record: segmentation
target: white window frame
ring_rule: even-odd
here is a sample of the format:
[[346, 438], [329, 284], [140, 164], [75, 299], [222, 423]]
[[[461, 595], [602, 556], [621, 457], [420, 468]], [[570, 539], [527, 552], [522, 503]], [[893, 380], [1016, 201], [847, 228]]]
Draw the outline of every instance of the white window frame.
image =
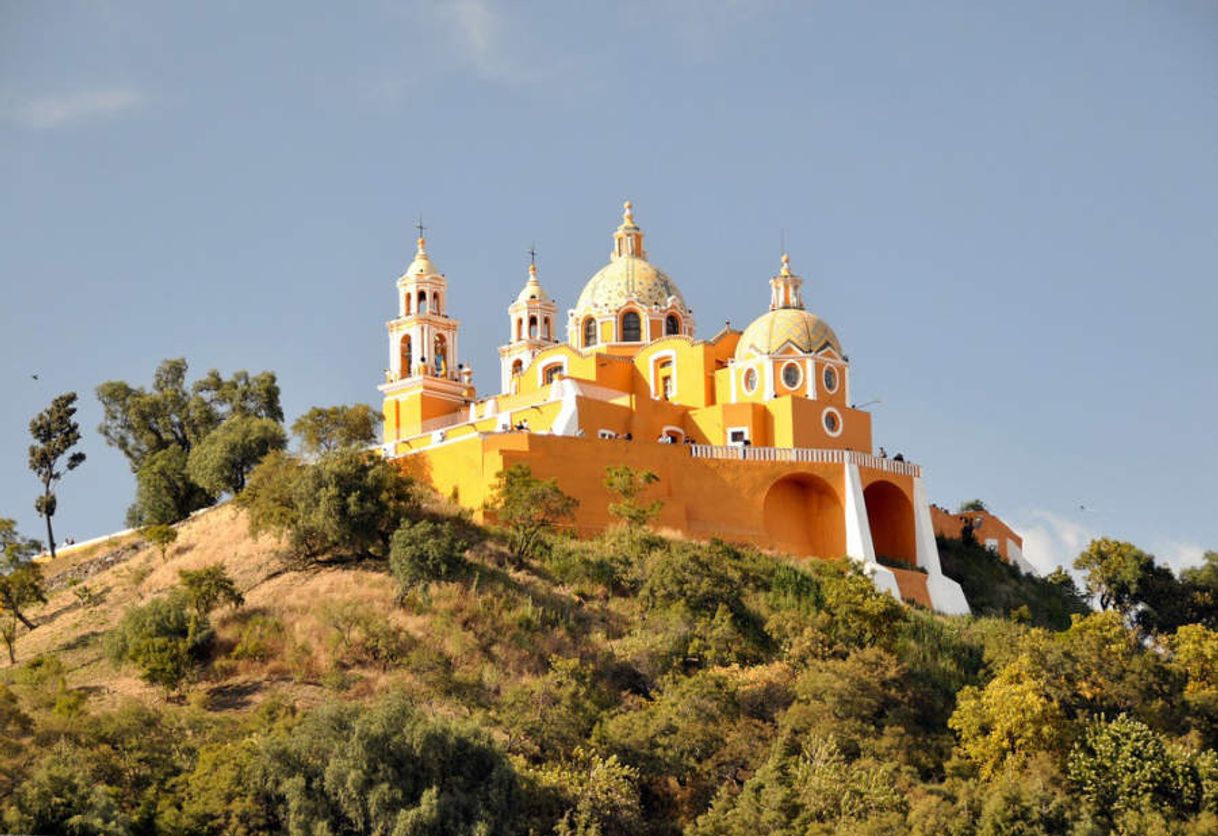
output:
[[537, 384], [539, 388], [550, 384], [546, 383], [545, 378], [545, 373], [556, 366], [560, 367], [561, 374], [567, 375], [567, 357], [561, 357], [549, 361], [539, 365], [537, 373]]
[[[844, 428], [844, 423], [840, 411], [833, 407], [826, 407], [822, 412], [821, 421], [822, 429], [831, 437], [835, 438], [840, 436]], [[826, 424], [826, 419], [831, 413], [836, 419], [837, 427], [836, 431], [831, 431]]]
[[[784, 361], [779, 370], [779, 378], [786, 392], [792, 392], [797, 390], [802, 384], [804, 380], [804, 370], [798, 361], [794, 360]], [[785, 376], [787, 368], [794, 368], [799, 376], [794, 385], [788, 385]]]
[[[760, 374], [758, 373], [755, 365], [749, 364], [741, 373], [740, 377], [742, 390], [745, 395], [750, 397], [756, 394], [760, 381]], [[751, 388], [748, 384], [748, 375], [751, 371], [755, 378]]]
[[663, 397], [663, 393], [660, 389], [659, 380], [659, 365], [664, 360], [669, 360], [671, 364], [671, 371], [672, 387], [674, 394], [679, 392], [677, 373], [676, 354], [675, 350], [669, 350], [655, 353], [650, 361], [650, 387], [652, 400], [658, 400]]
[[[726, 442], [728, 446], [736, 446], [741, 447], [745, 446], [744, 442], [751, 442], [751, 435], [750, 428], [746, 426], [736, 426], [734, 427], [726, 427], [725, 432]], [[742, 434], [743, 438], [737, 441], [732, 440], [733, 433], [738, 433]]]

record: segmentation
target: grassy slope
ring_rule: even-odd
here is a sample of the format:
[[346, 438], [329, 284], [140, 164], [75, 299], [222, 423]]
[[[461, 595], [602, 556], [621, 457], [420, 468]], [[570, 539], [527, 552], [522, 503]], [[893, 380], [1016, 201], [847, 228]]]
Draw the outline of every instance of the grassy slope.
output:
[[960, 583], [975, 615], [1007, 617], [1022, 607], [1027, 607], [1027, 617], [1031, 624], [1063, 630], [1069, 626], [1071, 614], [1087, 612], [1085, 604], [1058, 586], [1042, 578], [1026, 574], [977, 543], [967, 543], [957, 539], [940, 538], [938, 542], [943, 573]]
[[[68, 686], [88, 690], [92, 708], [110, 707], [128, 696], [157, 702], [160, 691], [141, 682], [130, 668], [116, 669], [104, 658], [101, 641], [127, 608], [164, 593], [178, 581], [178, 571], [221, 562], [245, 595], [247, 605], [238, 612], [222, 611], [213, 617], [221, 651], [231, 650], [248, 620], [262, 616], [284, 624], [283, 648], [264, 663], [246, 660], [213, 665], [196, 688], [196, 699], [219, 711], [255, 706], [268, 692], [287, 689], [293, 699], [308, 704], [324, 699], [323, 672], [333, 669], [343, 612], [375, 613], [420, 643], [449, 657], [456, 670], [490, 680], [543, 673], [548, 654], [587, 652], [573, 632], [604, 642], [619, 634], [623, 619], [612, 601], [599, 601], [586, 590], [564, 587], [545, 574], [508, 570], [502, 554], [485, 544], [475, 552], [481, 587], [470, 591], [461, 584], [434, 584], [425, 606], [396, 607], [394, 582], [380, 566], [348, 566], [290, 572], [274, 539], [250, 539], [243, 515], [226, 505], [182, 523], [164, 562], [156, 550], [130, 538], [107, 551], [98, 548], [43, 566], [51, 593], [47, 605], [33, 612], [39, 628], [18, 638], [18, 664], [41, 654], [56, 653], [68, 671]], [[1004, 616], [1027, 604], [1032, 623], [1061, 628], [1068, 626], [1070, 612], [1082, 611], [1044, 580], [1023, 575], [982, 548], [948, 540], [940, 543], [944, 572], [961, 583], [976, 615]], [[557, 626], [578, 618], [580, 630], [551, 630], [543, 647], [531, 636], [526, 647], [514, 646], [510, 621], [550, 618]], [[359, 683], [358, 692], [381, 691], [392, 677], [375, 664], [356, 665], [350, 679]], [[86, 607], [68, 579], [77, 576], [98, 598]]]

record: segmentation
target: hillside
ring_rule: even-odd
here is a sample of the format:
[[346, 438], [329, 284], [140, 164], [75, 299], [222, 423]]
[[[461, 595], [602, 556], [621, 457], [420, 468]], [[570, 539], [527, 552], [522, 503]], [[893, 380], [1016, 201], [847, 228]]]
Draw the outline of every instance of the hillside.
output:
[[[432, 509], [411, 525], [431, 543], [458, 533], [467, 547], [456, 574], [402, 590], [383, 559], [299, 561], [274, 537], [251, 538], [245, 513], [227, 504], [184, 521], [165, 558], [137, 539], [46, 566], [48, 602], [32, 612], [38, 626], [17, 641], [18, 665], [0, 669], [0, 803], [10, 829], [74, 832], [366, 832], [644, 833], [839, 832], [1135, 832], [1145, 824], [1210, 833], [1218, 798], [1214, 677], [1183, 653], [1152, 653], [1111, 614], [1093, 614], [1058, 633], [999, 618], [945, 618], [898, 604], [838, 562], [801, 562], [717, 543], [695, 544], [623, 529], [586, 542], [549, 534], [536, 558], [518, 561], [494, 533]], [[130, 608], [163, 599], [181, 584], [179, 571], [222, 565], [245, 600], [209, 616], [215, 635], [180, 691], [147, 684], [135, 666], [107, 659], [107, 641]], [[1121, 747], [1170, 774], [1131, 786], [1102, 753]], [[1018, 581], [1010, 580], [995, 611], [1027, 606], [1033, 622], [1055, 623], [1043, 597], [1020, 600]], [[1193, 635], [1201, 648], [1218, 648], [1218, 635]]]

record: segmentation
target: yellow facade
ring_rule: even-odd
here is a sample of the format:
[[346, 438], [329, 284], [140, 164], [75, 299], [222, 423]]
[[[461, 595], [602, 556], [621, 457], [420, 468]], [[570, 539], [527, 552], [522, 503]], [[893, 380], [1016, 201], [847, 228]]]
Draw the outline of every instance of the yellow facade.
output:
[[[665, 503], [657, 525], [688, 536], [748, 542], [802, 556], [858, 558], [881, 588], [946, 611], [968, 611], [958, 585], [941, 575], [919, 466], [873, 456], [870, 414], [850, 404], [850, 365], [832, 328], [804, 308], [802, 284], [784, 255], [780, 272], [770, 280], [770, 308], [742, 332], [726, 328], [707, 340], [695, 339], [693, 317], [674, 281], [648, 261], [630, 203], [615, 234], [609, 263], [589, 280], [569, 316], [566, 341], [558, 341], [554, 306], [531, 266], [527, 283], [508, 312], [508, 342], [500, 349], [501, 393], [477, 397], [470, 368], [457, 360], [458, 323], [447, 315], [447, 282], [430, 261], [421, 238], [415, 260], [398, 282], [399, 316], [388, 323], [391, 361], [384, 386], [384, 450], [407, 470], [480, 515], [500, 471], [515, 463], [527, 463], [536, 475], [553, 478], [580, 503], [574, 524], [581, 533], [595, 533], [609, 524], [604, 469], [621, 463], [657, 473], [654, 495]], [[433, 357], [422, 356], [416, 346], [430, 347]]]

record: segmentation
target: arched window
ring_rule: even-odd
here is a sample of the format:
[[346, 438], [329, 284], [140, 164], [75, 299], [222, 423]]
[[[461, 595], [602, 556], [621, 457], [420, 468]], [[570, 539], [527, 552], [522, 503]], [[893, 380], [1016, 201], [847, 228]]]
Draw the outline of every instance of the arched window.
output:
[[674, 314], [669, 314], [665, 320], [665, 336], [679, 335], [681, 332], [681, 325], [679, 317]]
[[628, 311], [622, 317], [621, 323], [622, 329], [622, 341], [627, 342], [640, 342], [642, 338], [641, 333], [641, 321], [638, 313], [633, 311]]
[[442, 312], [440, 302], [440, 297], [438, 292], [432, 294], [432, 311], [437, 315], [441, 315]]
[[590, 347], [597, 344], [597, 322], [593, 317], [587, 317], [583, 324], [583, 347]]
[[535, 339], [538, 337], [538, 322], [536, 316], [529, 316], [529, 339]]
[[543, 320], [543, 338], [547, 340], [551, 340], [551, 322], [549, 317], [545, 317]]
[[413, 363], [412, 341], [410, 335], [404, 335], [400, 341], [399, 372], [399, 376], [403, 378], [410, 377], [413, 373], [412, 363]]
[[417, 296], [417, 312], [420, 314], [426, 314], [428, 310], [427, 295], [426, 291], [420, 290]]
[[511, 372], [512, 376], [516, 376], [521, 374], [523, 369], [523, 363], [521, 359], [517, 359], [513, 361], [511, 368]]
[[674, 385], [673, 380], [673, 364], [671, 359], [664, 359], [658, 363], [656, 371], [657, 388], [660, 396], [665, 400], [671, 399], [674, 393], [673, 390]]
[[447, 342], [445, 336], [441, 334], [436, 334], [434, 342], [433, 357], [435, 372], [436, 376], [442, 376], [446, 372], [447, 366]]
[[563, 367], [561, 363], [556, 363], [544, 369], [543, 374], [543, 380], [545, 384], [551, 384], [559, 373], [564, 371]]

